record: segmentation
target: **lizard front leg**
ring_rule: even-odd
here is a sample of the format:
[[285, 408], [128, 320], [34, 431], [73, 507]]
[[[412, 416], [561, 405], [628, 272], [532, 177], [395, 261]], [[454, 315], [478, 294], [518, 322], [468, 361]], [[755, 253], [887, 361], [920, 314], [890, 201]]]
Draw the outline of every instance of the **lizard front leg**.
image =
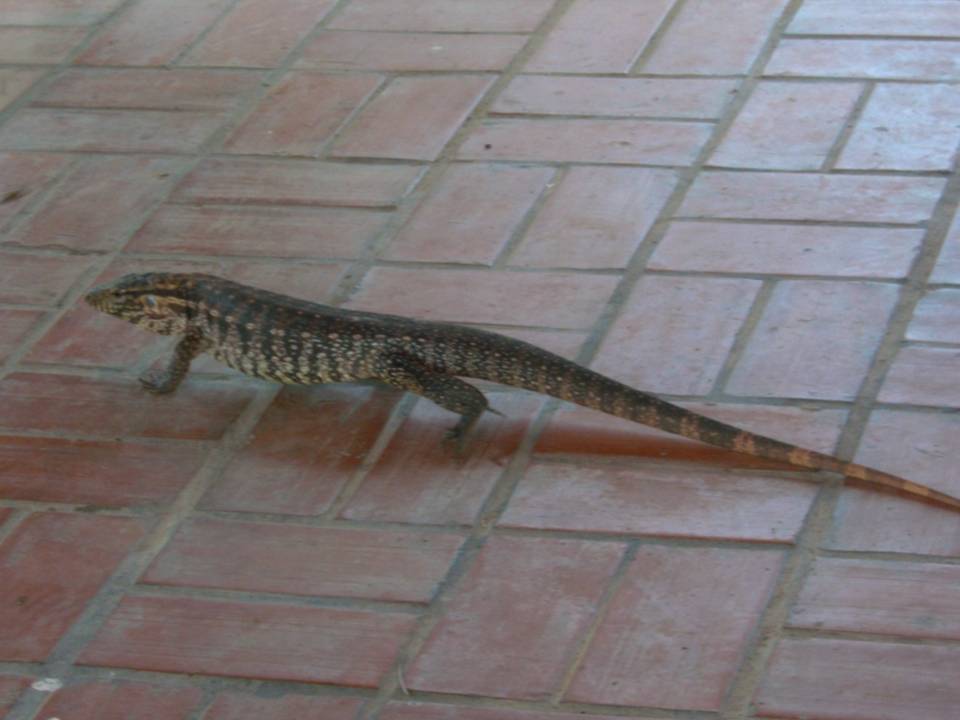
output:
[[175, 347], [173, 355], [165, 368], [157, 368], [146, 371], [139, 379], [143, 387], [150, 392], [156, 394], [171, 393], [177, 388], [187, 373], [193, 358], [208, 348], [209, 344], [199, 332], [188, 332], [180, 340]]
[[465, 438], [470, 430], [485, 411], [497, 412], [489, 407], [487, 399], [480, 390], [459, 378], [443, 374], [432, 370], [416, 359], [401, 355], [395, 355], [385, 359], [377, 379], [389, 385], [409, 391], [427, 398], [442, 407], [460, 415], [460, 419], [447, 434], [447, 439], [456, 443], [457, 447], [462, 450]]

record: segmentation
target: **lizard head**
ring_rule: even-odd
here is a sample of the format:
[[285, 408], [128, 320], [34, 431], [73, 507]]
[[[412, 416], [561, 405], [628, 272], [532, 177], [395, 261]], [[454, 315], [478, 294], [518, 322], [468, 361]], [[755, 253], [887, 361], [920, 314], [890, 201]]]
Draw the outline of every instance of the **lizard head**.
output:
[[194, 284], [190, 275], [170, 273], [127, 274], [109, 283], [93, 288], [84, 296], [84, 300], [99, 311], [118, 317], [150, 331], [165, 335], [184, 333], [192, 313], [192, 304], [189, 293]]

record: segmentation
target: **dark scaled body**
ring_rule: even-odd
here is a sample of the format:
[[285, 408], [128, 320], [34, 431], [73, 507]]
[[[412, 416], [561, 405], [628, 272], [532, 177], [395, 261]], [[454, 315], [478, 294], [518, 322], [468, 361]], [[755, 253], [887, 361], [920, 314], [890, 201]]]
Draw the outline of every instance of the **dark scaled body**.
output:
[[374, 380], [421, 395], [461, 416], [451, 434], [461, 439], [488, 407], [485, 395], [460, 377], [476, 378], [535, 391], [716, 446], [809, 469], [827, 470], [960, 509], [960, 500], [899, 477], [745, 431], [700, 415], [625, 385], [533, 345], [490, 332], [452, 324], [420, 321], [396, 316], [343, 310], [284, 296], [204, 274], [153, 273], [127, 276], [90, 292], [85, 299], [96, 308], [155, 332], [182, 336], [166, 369], [150, 372], [140, 380], [151, 392], [171, 392], [179, 385], [195, 355], [205, 352], [245, 374], [282, 383], [303, 384]]

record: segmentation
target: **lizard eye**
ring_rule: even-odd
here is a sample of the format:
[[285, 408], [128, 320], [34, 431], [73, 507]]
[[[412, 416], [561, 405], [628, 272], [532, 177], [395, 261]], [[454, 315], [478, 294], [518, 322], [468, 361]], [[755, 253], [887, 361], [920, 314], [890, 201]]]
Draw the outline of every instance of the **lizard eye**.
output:
[[159, 300], [154, 295], [144, 295], [141, 299], [146, 314], [152, 316], [157, 316], [163, 313]]

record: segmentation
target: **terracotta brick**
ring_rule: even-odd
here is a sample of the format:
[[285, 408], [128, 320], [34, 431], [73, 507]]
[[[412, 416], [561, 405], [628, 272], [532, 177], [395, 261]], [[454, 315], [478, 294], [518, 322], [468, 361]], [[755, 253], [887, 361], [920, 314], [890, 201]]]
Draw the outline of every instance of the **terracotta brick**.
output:
[[689, 73], [714, 75], [727, 74], [745, 74], [759, 53], [768, 34], [786, 6], [786, 0], [694, 0], [685, 4], [671, 24], [651, 57], [641, 68], [645, 72], [670, 74]]
[[32, 106], [104, 109], [118, 109], [204, 111], [214, 112], [231, 110], [260, 84], [260, 73], [252, 72], [196, 69], [153, 69], [128, 68], [122, 69], [70, 68], [62, 74], [33, 102]]
[[960, 71], [960, 42], [948, 41], [899, 40], [825, 39], [787, 38], [780, 41], [765, 69], [765, 74], [784, 76], [823, 76], [880, 79], [953, 80]]
[[322, 146], [344, 122], [380, 84], [381, 78], [371, 75], [330, 75], [308, 72], [292, 72], [276, 85], [238, 128], [230, 135], [225, 144], [226, 151], [239, 153], [293, 155], [319, 157]]
[[502, 71], [526, 43], [527, 37], [520, 35], [470, 34], [447, 33], [441, 36], [433, 33], [360, 32], [350, 31], [322, 31], [315, 36], [293, 66], [327, 71], [368, 70], [401, 72], [418, 71]]
[[0, 153], [0, 226], [22, 209], [38, 191], [48, 185], [67, 164], [68, 160], [63, 156], [28, 153]]
[[780, 220], [814, 220], [882, 223], [924, 223], [930, 216], [943, 188], [942, 180], [936, 178], [746, 172], [702, 172], [693, 185], [679, 211], [679, 216]]
[[329, 24], [334, 28], [360, 30], [386, 30], [436, 32], [530, 32], [536, 28], [552, 6], [554, 0], [525, 0], [521, 4], [511, 0], [488, 0], [479, 6], [472, 0], [354, 0]]
[[570, 169], [550, 196], [510, 258], [510, 265], [528, 267], [613, 268], [625, 267], [657, 217], [676, 185], [676, 177], [671, 171], [640, 168], [611, 168], [575, 167]]
[[837, 164], [838, 168], [861, 169], [918, 170], [950, 170], [960, 135], [960, 101], [954, 85], [879, 85], [874, 91]]
[[43, 76], [44, 71], [40, 70], [20, 69], [8, 69], [0, 68], [0, 111], [10, 105], [34, 83]]
[[784, 281], [777, 286], [728, 383], [727, 391], [738, 395], [853, 400], [868, 370], [898, 296], [898, 289], [891, 285], [860, 282], [800, 281]]
[[783, 555], [779, 550], [752, 550], [720, 548], [641, 546], [614, 597], [565, 698], [574, 701], [712, 711], [719, 711], [781, 570]]
[[203, 692], [199, 687], [168, 686], [118, 680], [107, 682], [84, 682], [67, 686], [55, 692], [42, 707], [42, 718], [68, 717], [72, 720], [125, 720], [131, 717], [148, 717], [152, 720], [189, 720], [202, 703]]
[[399, 165], [387, 166], [333, 163], [310, 161], [289, 161], [219, 158], [204, 160], [187, 178], [174, 193], [175, 200], [188, 202], [283, 205], [335, 205], [359, 207], [393, 207], [420, 176], [421, 168]]
[[[551, 454], [599, 456], [616, 455], [653, 458], [737, 468], [755, 467], [780, 468], [784, 466], [702, 444], [639, 424], [576, 406], [566, 405], [553, 415], [544, 432], [540, 435], [536, 448], [537, 454]], [[680, 403], [684, 407], [730, 424], [828, 454], [832, 453], [846, 418], [845, 411], [766, 405], [723, 403]]]
[[788, 27], [788, 32], [793, 33], [828, 35], [897, 35], [942, 37], [960, 34], [960, 19], [951, 0], [876, 0], [862, 6], [852, 6], [842, 0], [806, 0]]
[[126, 597], [79, 657], [79, 663], [153, 671], [236, 676], [247, 678], [339, 684], [375, 688], [384, 672], [390, 669], [401, 644], [416, 622], [412, 615], [270, 603], [257, 603], [169, 597]]
[[0, 309], [0, 362], [6, 359], [12, 352], [16, 351], [21, 343], [44, 315], [43, 311], [36, 310], [14, 309]]
[[342, 485], [350, 479], [377, 438], [399, 397], [397, 393], [356, 386], [327, 386], [319, 388], [285, 388], [262, 417], [255, 430], [250, 443], [233, 458], [217, 482], [200, 503], [205, 509], [313, 515], [322, 513], [334, 499]]
[[13, 706], [21, 692], [29, 686], [31, 681], [29, 678], [13, 676], [0, 676], [0, 712], [5, 712]]
[[215, 519], [194, 519], [184, 523], [140, 580], [145, 583], [181, 587], [198, 587], [309, 596], [351, 597], [387, 601], [425, 603], [430, 600], [449, 568], [463, 539], [459, 534], [309, 527], [271, 523], [238, 522]]
[[37, 502], [53, 502], [110, 507], [169, 505], [199, 469], [205, 457], [205, 450], [199, 447], [147, 444], [129, 440], [92, 441], [26, 437], [0, 436], [0, 493], [4, 498]]
[[271, 67], [278, 65], [325, 16], [335, 4], [335, 0], [242, 0], [235, 4], [204, 38], [188, 52], [183, 61], [187, 64], [224, 66]]
[[596, 611], [598, 601], [625, 548], [617, 543], [591, 543], [586, 541], [539, 538], [492, 537], [458, 586], [445, 614], [405, 674], [407, 687], [413, 689], [512, 698], [543, 699], [556, 689], [575, 649], [575, 645]]
[[558, 115], [591, 115], [709, 119], [718, 117], [735, 91], [738, 82], [727, 79], [689, 78], [624, 78], [522, 75], [512, 80], [493, 105], [492, 112]]
[[64, 256], [0, 253], [0, 302], [46, 305], [56, 305], [63, 296], [91, 266], [90, 259]]
[[[100, 31], [91, 44], [77, 59], [78, 64], [95, 65], [167, 65], [173, 61], [213, 23], [230, 4], [230, 0], [142, 0], [127, 7]], [[176, 18], [176, 22], [170, 22], [170, 18]]]
[[[955, 472], [956, 454], [956, 433], [960, 427], [960, 420], [953, 414], [937, 414], [892, 410], [877, 410], [872, 414], [857, 455], [857, 461], [882, 468], [953, 495], [960, 493], [960, 479]], [[920, 507], [936, 513], [940, 510], [921, 505]]]
[[302, 720], [306, 717], [323, 718], [323, 720], [354, 720], [363, 701], [357, 698], [286, 694], [276, 697], [262, 697], [234, 692], [221, 693], [204, 715], [204, 720], [261, 720], [266, 717], [272, 720]]
[[550, 711], [524, 710], [479, 707], [471, 705], [448, 705], [436, 703], [400, 702], [390, 702], [379, 716], [382, 720], [604, 720], [609, 717], [585, 713], [581, 711], [570, 713]]
[[601, 345], [596, 359], [592, 364], [592, 368], [638, 388], [655, 392], [685, 394], [706, 394], [711, 390], [743, 323], [746, 319], [761, 285], [759, 281], [740, 279], [646, 276], [637, 284]]
[[[844, 490], [837, 512], [836, 523], [833, 533], [826, 546], [832, 549], [871, 552], [897, 552], [930, 555], [960, 557], [960, 536], [957, 532], [956, 509], [942, 508], [917, 500], [859, 487]], [[951, 439], [945, 437], [940, 422], [926, 436], [937, 435], [936, 441], [943, 449]], [[908, 447], [904, 441], [897, 438], [890, 441], [896, 448]], [[955, 439], [957, 430], [955, 426], [949, 429]], [[917, 480], [917, 476], [906, 472], [906, 477]], [[928, 437], [923, 440], [929, 447], [931, 443]]]
[[960, 348], [920, 347], [902, 347], [898, 353], [886, 377], [878, 398], [882, 402], [937, 406], [950, 408], [960, 406], [960, 390], [954, 381], [960, 368]]
[[793, 607], [789, 622], [790, 626], [817, 630], [859, 632], [920, 638], [960, 639], [960, 566], [929, 563], [903, 562], [820, 557], [817, 561]]
[[554, 161], [625, 164], [680, 165], [690, 164], [708, 136], [710, 128], [707, 124], [687, 122], [652, 121], [625, 119], [511, 119], [486, 120], [470, 134], [458, 152], [461, 158], [487, 160]]
[[32, 346], [25, 359], [31, 363], [55, 363], [76, 366], [89, 366], [125, 368], [133, 372], [140, 359], [167, 346], [173, 349], [169, 339], [159, 336], [95, 310], [84, 303], [79, 302], [54, 323], [52, 327]]
[[92, 157], [81, 160], [49, 197], [44, 207], [8, 236], [9, 241], [23, 246], [64, 248], [83, 251], [107, 251], [118, 248], [140, 224], [146, 212], [166, 196], [175, 182], [175, 176], [183, 166], [180, 160], [137, 157]]
[[[491, 272], [479, 270], [419, 270], [403, 268], [376, 268], [367, 274], [361, 287], [348, 304], [353, 309], [396, 313], [428, 320], [537, 326], [570, 329], [586, 328], [596, 319], [613, 291], [617, 281], [615, 277], [556, 272], [528, 273]], [[556, 297], [565, 297], [564, 306], [557, 307]]]
[[232, 280], [276, 292], [296, 296], [312, 302], [327, 302], [331, 293], [345, 270], [343, 264], [290, 263], [256, 259], [234, 261], [222, 274]]
[[458, 458], [442, 440], [456, 420], [455, 416], [425, 400], [418, 401], [412, 414], [400, 427], [391, 442], [342, 513], [342, 517], [353, 520], [423, 524], [473, 524], [486, 498], [503, 472], [511, 454], [515, 451], [542, 401], [534, 395], [497, 394], [489, 395], [491, 405], [507, 417], [484, 414], [469, 439], [464, 456]]
[[87, 35], [87, 29], [80, 27], [1, 27], [0, 32], [0, 62], [18, 64], [57, 64], [63, 61], [71, 51]]
[[777, 542], [792, 542], [800, 528], [816, 492], [814, 484], [753, 476], [740, 477], [689, 468], [676, 470], [653, 468], [635, 470], [609, 467], [584, 467], [540, 463], [528, 469], [514, 494], [501, 523], [506, 526], [608, 533], [612, 532], [674, 537], [715, 538]]
[[902, 720], [910, 716], [926, 720], [949, 720], [955, 717], [960, 697], [960, 690], [954, 681], [956, 668], [960, 662], [960, 648], [830, 639], [782, 639], [773, 655], [770, 666], [754, 700], [759, 717], [802, 717], [811, 720]]
[[433, 191], [420, 205], [411, 219], [391, 242], [382, 257], [392, 260], [493, 264], [544, 189], [554, 176], [554, 172], [547, 168], [473, 164], [456, 164], [447, 170]]
[[120, 5], [124, 0], [85, 0], [81, 3], [70, 0], [31, 0], [25, 3], [20, 0], [0, 0], [0, 24], [9, 25], [71, 25], [90, 24], [99, 20]]
[[[673, 0], [653, 0], [649, 2], [637, 3], [632, 0], [576, 0], [567, 10], [525, 67], [527, 72], [620, 73], [629, 72], [673, 4]], [[597, 32], [597, 28], [605, 28], [602, 33]]]
[[115, 110], [69, 110], [52, 108], [22, 109], [5, 123], [0, 132], [0, 147], [31, 150], [62, 150], [96, 152], [194, 152], [220, 126], [220, 116], [201, 112], [133, 111]]
[[434, 160], [473, 110], [493, 81], [492, 77], [484, 75], [464, 76], [429, 76], [396, 78], [354, 118], [332, 146], [332, 154], [336, 156], [378, 157], [419, 160]]
[[134, 236], [124, 249], [134, 252], [165, 253], [214, 256], [255, 256], [315, 258], [355, 258], [362, 254], [366, 246], [381, 230], [390, 217], [385, 213], [354, 209], [245, 206], [210, 206], [167, 205], [160, 208]]
[[803, 170], [819, 169], [851, 113], [864, 88], [858, 83], [808, 83], [764, 81], [757, 86], [722, 142], [710, 158], [710, 164], [714, 166]]
[[54, 513], [33, 514], [22, 522], [0, 547], [0, 565], [5, 581], [0, 588], [0, 659], [7, 661], [43, 661], [127, 554], [132, 551], [144, 532], [142, 521], [130, 518]]
[[657, 247], [647, 266], [651, 270], [792, 275], [846, 276], [876, 278], [901, 278], [906, 276], [921, 246], [924, 231], [917, 229], [904, 229], [744, 223], [680, 221], [671, 223], [664, 238]]
[[906, 334], [907, 340], [951, 343], [960, 344], [960, 289], [931, 290], [918, 304]]
[[930, 282], [960, 284], [960, 212], [957, 212], [949, 229], [933, 272], [930, 278]]
[[13, 429], [48, 430], [93, 434], [99, 436], [122, 436], [192, 439], [218, 438], [242, 411], [252, 395], [250, 385], [240, 384], [185, 382], [174, 395], [163, 397], [148, 395], [134, 379], [122, 378], [98, 380], [76, 376], [21, 372], [7, 376], [0, 383], [0, 427]]

